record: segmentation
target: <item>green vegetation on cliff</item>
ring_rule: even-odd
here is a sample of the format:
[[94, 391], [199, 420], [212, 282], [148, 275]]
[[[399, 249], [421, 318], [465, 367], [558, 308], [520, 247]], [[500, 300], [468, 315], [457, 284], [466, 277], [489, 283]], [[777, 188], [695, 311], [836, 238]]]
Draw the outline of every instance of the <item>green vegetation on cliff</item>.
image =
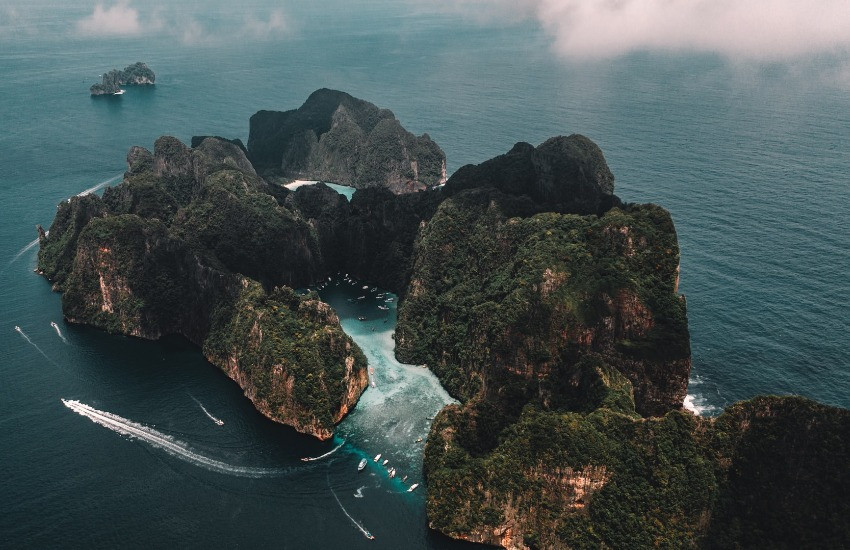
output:
[[802, 398], [765, 398], [735, 405], [717, 419], [700, 418], [686, 412], [672, 411], [663, 417], [644, 420], [602, 407], [588, 413], [552, 412], [528, 405], [517, 421], [501, 434], [498, 446], [483, 456], [474, 456], [465, 447], [464, 428], [480, 418], [456, 407], [447, 408], [436, 418], [426, 447], [425, 466], [428, 473], [428, 515], [432, 526], [448, 534], [512, 548], [801, 548], [840, 548], [850, 535], [848, 492], [850, 481], [845, 462], [850, 445], [850, 412], [819, 405]]
[[128, 170], [121, 185], [105, 190], [103, 199], [90, 194], [61, 204], [49, 234], [42, 234], [38, 268], [63, 291], [63, 313], [69, 321], [89, 324], [113, 332], [154, 339], [166, 334], [180, 334], [204, 348], [206, 354], [240, 385], [265, 415], [323, 439], [332, 436], [334, 426], [354, 405], [367, 384], [364, 357], [341, 329], [337, 317], [321, 301], [297, 298], [291, 290], [278, 285], [304, 285], [324, 270], [317, 232], [298, 213], [283, 206], [272, 188], [257, 176], [239, 144], [207, 137], [191, 149], [175, 138], [164, 136], [156, 141], [153, 153], [137, 146], [128, 152]]
[[48, 235], [40, 232], [40, 246], [38, 256], [38, 271], [52, 281], [56, 290], [61, 290], [70, 271], [77, 248], [77, 241], [80, 234], [91, 219], [102, 216], [107, 212], [101, 198], [93, 194], [81, 195], [60, 203]]
[[667, 211], [652, 205], [613, 209], [601, 217], [551, 213], [522, 217], [511, 215], [526, 211], [527, 203], [491, 189], [464, 192], [444, 201], [417, 241], [416, 258], [409, 293], [400, 310], [397, 337], [399, 358], [408, 362], [428, 364], [451, 393], [462, 400], [472, 399], [491, 379], [499, 381], [486, 396], [499, 400], [498, 392], [509, 392], [514, 403], [519, 395], [539, 395], [547, 406], [556, 407], [572, 375], [572, 368], [586, 352], [603, 354], [634, 383], [640, 412], [655, 414], [681, 406], [687, 382], [690, 350], [684, 301], [674, 294], [679, 256], [675, 233]]
[[329, 306], [319, 301], [315, 294], [303, 298], [285, 286], [267, 294], [259, 284], [246, 280], [236, 301], [220, 305], [213, 317], [212, 329], [203, 346], [205, 355], [231, 375], [238, 368], [238, 377], [244, 377], [243, 388], [259, 408], [273, 419], [289, 424], [302, 431], [332, 433], [333, 426], [355, 402], [367, 385], [365, 356], [339, 326], [338, 319]]
[[190, 290], [183, 260], [186, 250], [182, 244], [169, 238], [165, 224], [157, 219], [146, 220], [134, 214], [123, 214], [92, 219], [80, 234], [73, 266], [62, 299], [64, 315], [69, 319], [94, 325], [109, 331], [147, 337], [159, 337], [164, 327], [167, 331], [181, 315], [183, 301]]

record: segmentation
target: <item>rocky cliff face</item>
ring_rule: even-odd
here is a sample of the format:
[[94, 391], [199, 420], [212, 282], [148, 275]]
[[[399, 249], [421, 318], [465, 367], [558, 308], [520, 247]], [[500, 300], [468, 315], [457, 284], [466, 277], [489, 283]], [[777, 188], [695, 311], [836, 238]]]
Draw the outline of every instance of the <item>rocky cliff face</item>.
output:
[[[500, 435], [498, 446], [484, 454], [469, 447], [470, 435], [487, 427], [490, 411], [482, 407], [447, 407], [436, 418], [424, 452], [428, 480], [427, 510], [431, 527], [457, 538], [518, 550], [585, 548], [740, 548], [841, 547], [850, 533], [845, 517], [850, 507], [846, 496], [850, 481], [843, 459], [849, 449], [850, 411], [821, 406], [802, 398], [765, 397], [737, 404], [715, 420], [675, 410], [662, 417], [645, 419], [624, 413], [629, 394], [610, 387], [608, 398], [590, 413], [547, 411], [527, 406], [517, 421]], [[600, 364], [593, 385], [598, 389], [617, 379], [617, 374]]]
[[218, 311], [213, 322], [213, 329], [204, 344], [205, 357], [221, 368], [244, 389], [246, 395], [263, 414], [272, 419], [324, 440], [333, 437], [333, 428], [354, 406], [368, 384], [365, 357], [340, 327], [338, 318], [331, 308], [314, 296], [304, 299], [285, 287], [268, 294], [255, 282], [243, 278], [239, 296], [232, 304]]
[[[446, 198], [418, 235], [408, 295], [400, 307], [396, 341], [400, 360], [428, 365], [462, 404], [445, 408], [435, 419], [425, 449], [429, 526], [456, 538], [514, 549], [565, 548], [637, 548], [832, 547], [847, 539], [847, 524], [840, 519], [850, 508], [846, 493], [850, 481], [838, 458], [846, 453], [850, 413], [795, 398], [762, 398], [733, 406], [717, 420], [699, 418], [681, 410], [691, 367], [685, 301], [678, 294], [678, 246], [670, 214], [655, 205], [623, 205], [605, 210], [605, 204], [621, 204], [603, 184], [605, 170], [583, 168], [565, 180], [541, 167], [534, 150], [521, 145], [507, 155], [457, 173], [446, 186]], [[569, 191], [588, 173], [597, 173], [590, 193]], [[572, 159], [547, 160], [550, 166], [571, 165]], [[841, 502], [822, 516], [822, 502]]]
[[323, 184], [299, 188], [287, 197], [285, 203], [305, 218], [318, 236], [324, 265], [330, 272], [343, 271], [363, 280], [367, 280], [402, 295], [406, 292], [414, 259], [414, 242], [421, 227], [431, 218], [442, 197], [439, 190], [396, 196], [388, 190], [376, 188], [358, 191], [350, 202]]
[[495, 399], [507, 384], [523, 395], [540, 399], [545, 406], [556, 405], [573, 366], [589, 353], [602, 355], [632, 381], [639, 413], [655, 416], [682, 406], [690, 368], [690, 350], [684, 301], [674, 293], [678, 264], [678, 247], [669, 214], [655, 206], [639, 206], [611, 210], [600, 218], [550, 213], [523, 218], [506, 215], [515, 209], [511, 198], [490, 188], [465, 192], [445, 201], [420, 235], [408, 297], [401, 306], [396, 337], [398, 356], [404, 361], [429, 365], [452, 394], [463, 400], [473, 399], [480, 391]]
[[369, 187], [384, 187], [397, 194], [423, 190], [445, 182], [445, 154], [427, 134], [417, 137], [404, 129], [392, 112], [338, 91], [322, 89], [313, 93], [299, 109], [285, 112], [260, 111], [251, 117], [248, 145], [249, 155], [255, 166], [263, 173], [291, 179], [309, 179], [335, 182], [361, 189]]
[[236, 143], [207, 138], [193, 149], [168, 136], [158, 139], [152, 152], [136, 146], [128, 154], [128, 170], [121, 185], [106, 190], [103, 199], [93, 195], [74, 198], [61, 205], [48, 236], [42, 232], [38, 268], [63, 292], [63, 312], [68, 321], [88, 324], [114, 332], [152, 339], [168, 334], [181, 334], [204, 349], [206, 357], [239, 383], [260, 411], [271, 418], [323, 439], [331, 437], [334, 425], [352, 409], [367, 384], [364, 357], [342, 330], [334, 313], [315, 298], [300, 298], [281, 284], [305, 284], [323, 270], [320, 247], [312, 228], [296, 213], [281, 206]]

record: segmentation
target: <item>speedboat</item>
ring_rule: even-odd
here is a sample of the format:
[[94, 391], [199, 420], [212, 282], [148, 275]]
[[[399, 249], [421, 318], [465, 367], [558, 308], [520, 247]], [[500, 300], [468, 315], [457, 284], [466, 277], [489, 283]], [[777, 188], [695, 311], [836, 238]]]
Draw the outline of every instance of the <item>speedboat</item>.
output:
[[394, 478], [396, 474], [396, 470], [395, 468], [391, 468], [389, 472], [389, 478]]
[[362, 458], [358, 465], [358, 471], [363, 471], [361, 470], [365, 469], [367, 463], [367, 459], [366, 458]]
[[385, 465], [390, 461], [387, 459], [385, 459], [382, 464], [383, 466], [387, 466]]
[[410, 488], [406, 491], [409, 492], [413, 492], [419, 485], [418, 483], [414, 483], [414, 484], [410, 486]]
[[364, 534], [368, 540], [375, 540], [375, 538], [367, 529], [365, 532], [364, 530]]
[[379, 452], [374, 458], [374, 462], [378, 462], [380, 459], [382, 455]]
[[217, 419], [213, 422], [218, 425], [220, 426], [224, 425], [224, 421], [220, 419]]
[[113, 95], [123, 95], [125, 92], [125, 90], [121, 89], [119, 89], [119, 90], [113, 93]]
[[367, 284], [366, 286], [363, 286], [362, 289], [365, 290], [369, 288]]

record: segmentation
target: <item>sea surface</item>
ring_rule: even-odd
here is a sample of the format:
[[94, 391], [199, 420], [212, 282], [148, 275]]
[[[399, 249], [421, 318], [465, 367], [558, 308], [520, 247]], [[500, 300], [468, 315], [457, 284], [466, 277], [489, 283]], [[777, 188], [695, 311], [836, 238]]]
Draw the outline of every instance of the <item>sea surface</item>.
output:
[[[538, 144], [553, 135], [581, 133], [599, 143], [616, 178], [616, 193], [627, 202], [655, 202], [672, 211], [681, 247], [681, 292], [687, 295], [694, 365], [687, 405], [703, 414], [719, 414], [726, 405], [760, 394], [799, 394], [833, 405], [850, 407], [850, 153], [850, 90], [827, 56], [793, 64], [738, 63], [710, 55], [636, 53], [601, 62], [568, 62], [552, 54], [549, 38], [532, 23], [473, 22], [448, 14], [406, 13], [402, 3], [368, 1], [339, 8], [302, 7], [282, 37], [220, 32], [196, 41], [177, 34], [88, 37], [75, 32], [74, 22], [92, 12], [93, 5], [59, 7], [38, 1], [0, 12], [0, 332], [0, 450], [0, 547], [116, 547], [449, 548], [457, 544], [427, 530], [423, 491], [405, 492], [411, 482], [421, 481], [421, 442], [433, 414], [450, 399], [424, 368], [396, 363], [392, 354], [395, 301], [381, 311], [371, 282], [336, 278], [319, 292], [339, 311], [344, 328], [367, 353], [375, 381], [332, 442], [320, 443], [261, 417], [232, 382], [179, 337], [150, 343], [64, 323], [59, 298], [36, 273], [35, 224], [49, 226], [60, 200], [119, 182], [130, 146], [153, 147], [154, 139], [167, 133], [188, 142], [194, 134], [248, 139], [248, 118], [259, 109], [296, 109], [317, 87], [337, 88], [391, 110], [415, 134], [428, 133], [447, 152], [449, 172], [507, 151], [517, 140]], [[103, 72], [142, 60], [158, 74], [154, 88], [129, 88], [121, 98], [89, 98], [88, 88]], [[409, 481], [389, 480], [386, 467], [371, 460], [379, 452]], [[238, 17], [237, 7], [203, 22], [207, 29]], [[355, 471], [361, 456], [371, 458], [363, 473]], [[257, 1], [239, 9], [268, 8]]]

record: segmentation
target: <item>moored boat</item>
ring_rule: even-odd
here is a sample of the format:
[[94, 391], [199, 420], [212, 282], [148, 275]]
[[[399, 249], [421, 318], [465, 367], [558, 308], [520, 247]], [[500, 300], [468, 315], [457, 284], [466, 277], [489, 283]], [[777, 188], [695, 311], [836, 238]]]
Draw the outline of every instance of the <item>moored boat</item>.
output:
[[413, 492], [419, 485], [418, 483], [414, 483], [414, 484], [410, 486], [410, 488], [406, 491], [409, 492]]
[[358, 471], [363, 471], [361, 470], [365, 469], [367, 463], [367, 459], [366, 458], [362, 458], [358, 465]]

